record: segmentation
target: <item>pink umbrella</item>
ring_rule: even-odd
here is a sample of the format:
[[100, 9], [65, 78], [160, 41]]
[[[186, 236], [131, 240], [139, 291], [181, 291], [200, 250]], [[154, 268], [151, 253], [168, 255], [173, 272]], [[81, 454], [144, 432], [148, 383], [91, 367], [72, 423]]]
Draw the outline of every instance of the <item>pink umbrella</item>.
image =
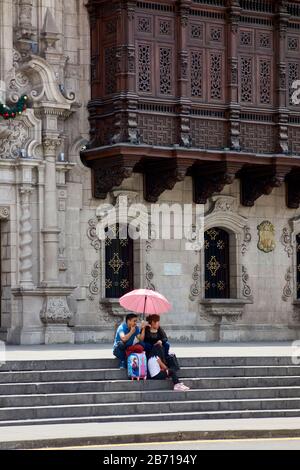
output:
[[145, 289], [138, 289], [140, 290], [135, 290], [123, 296], [119, 301], [121, 306], [136, 313], [140, 313], [144, 315], [158, 314], [159, 315], [168, 312], [172, 306], [164, 296], [154, 291]]

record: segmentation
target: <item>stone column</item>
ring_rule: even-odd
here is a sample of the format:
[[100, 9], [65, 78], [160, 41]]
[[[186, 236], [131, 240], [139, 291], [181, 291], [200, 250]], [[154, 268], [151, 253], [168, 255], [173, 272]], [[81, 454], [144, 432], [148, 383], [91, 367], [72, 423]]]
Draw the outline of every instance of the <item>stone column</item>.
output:
[[178, 114], [178, 126], [179, 130], [178, 143], [182, 146], [187, 147], [191, 147], [192, 144], [190, 128], [190, 122], [191, 102], [188, 96], [188, 51], [187, 42], [188, 40], [189, 10], [191, 6], [191, 0], [180, 0], [178, 3], [178, 12], [177, 16], [178, 30], [178, 69], [177, 86], [179, 101], [177, 112]]
[[6, 98], [5, 87], [5, 81], [6, 75], [12, 66], [13, 58], [13, 17], [12, 0], [1, 0], [0, 5], [0, 101], [4, 103]]
[[44, 276], [44, 282], [49, 287], [59, 285], [58, 248], [59, 250], [59, 235], [60, 231], [58, 227], [58, 217], [56, 175], [56, 158], [57, 150], [62, 141], [57, 136], [52, 135], [50, 136], [45, 136], [43, 140], [45, 163], [45, 198], [44, 221], [44, 227], [43, 231], [44, 237], [44, 265], [45, 269]]
[[23, 186], [20, 188], [21, 204], [20, 233], [20, 242], [19, 246], [20, 252], [19, 258], [20, 264], [19, 272], [20, 270], [20, 284], [21, 288], [26, 289], [31, 289], [34, 287], [33, 280], [33, 275], [32, 271], [33, 265], [32, 255], [33, 257], [32, 242], [33, 242], [32, 235], [31, 208], [30, 210], [30, 198], [33, 190], [31, 186]]
[[286, 35], [289, 16], [287, 10], [287, 6], [285, 1], [279, 0], [276, 4], [277, 12], [275, 26], [276, 24], [275, 43], [276, 59], [277, 61], [276, 66], [277, 72], [275, 77], [276, 89], [277, 121], [278, 130], [277, 151], [281, 153], [288, 153], [289, 149], [288, 136], [289, 110], [287, 100], [287, 73], [288, 75], [286, 59]]
[[32, 46], [32, 42], [34, 35], [34, 29], [32, 25], [32, 18], [33, 0], [19, 0], [19, 22], [18, 27], [16, 32], [17, 40], [17, 45], [19, 50], [24, 58], [30, 54]]
[[229, 105], [228, 116], [230, 125], [229, 126], [229, 147], [233, 150], [240, 150], [240, 109], [238, 91], [238, 73], [239, 69], [238, 58], [238, 34], [240, 15], [239, 0], [229, 0], [228, 15], [227, 42], [228, 40], [228, 99]]

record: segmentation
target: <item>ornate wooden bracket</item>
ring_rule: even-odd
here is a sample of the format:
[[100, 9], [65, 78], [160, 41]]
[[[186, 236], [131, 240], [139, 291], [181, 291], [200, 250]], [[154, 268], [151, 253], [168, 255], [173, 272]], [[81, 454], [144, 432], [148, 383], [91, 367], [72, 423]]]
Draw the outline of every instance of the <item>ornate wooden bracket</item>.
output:
[[194, 161], [187, 159], [174, 158], [170, 159], [165, 159], [145, 162], [145, 180], [144, 187], [145, 195], [144, 193], [145, 200], [152, 203], [156, 203], [158, 200], [160, 195], [166, 190], [172, 190], [176, 183], [184, 180], [188, 170], [192, 165]]
[[287, 180], [287, 204], [289, 208], [294, 209], [298, 209], [300, 206], [300, 170], [294, 170], [288, 175]]
[[108, 193], [113, 190], [113, 188], [121, 186], [124, 180], [131, 177], [137, 164], [140, 160], [140, 156], [133, 156], [129, 157], [120, 155], [113, 157], [105, 158], [97, 160], [85, 161], [84, 162], [88, 167], [92, 168], [92, 185], [93, 197], [100, 199], [105, 199]]
[[256, 200], [263, 195], [270, 195], [274, 188], [280, 187], [284, 182], [287, 175], [290, 171], [290, 167], [286, 166], [280, 166], [276, 164], [272, 165], [254, 166], [245, 167], [242, 171], [239, 176], [241, 180], [241, 204], [248, 207], [253, 207]]
[[226, 184], [232, 184], [238, 172], [242, 167], [242, 163], [234, 162], [228, 162], [212, 162], [193, 167], [192, 173], [194, 185], [194, 202], [197, 204], [206, 204], [207, 200], [215, 193], [221, 193]]

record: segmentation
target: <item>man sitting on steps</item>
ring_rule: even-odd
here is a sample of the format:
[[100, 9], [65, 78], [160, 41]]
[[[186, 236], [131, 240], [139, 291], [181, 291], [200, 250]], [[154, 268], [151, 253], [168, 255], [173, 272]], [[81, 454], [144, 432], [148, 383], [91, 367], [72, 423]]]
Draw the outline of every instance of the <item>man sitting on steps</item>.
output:
[[143, 342], [145, 337], [145, 329], [148, 322], [142, 322], [141, 329], [137, 326], [138, 315], [134, 314], [128, 314], [126, 318], [126, 322], [120, 325], [117, 330], [114, 343], [113, 352], [114, 356], [120, 360], [120, 369], [126, 368], [126, 349], [131, 346], [140, 342]]

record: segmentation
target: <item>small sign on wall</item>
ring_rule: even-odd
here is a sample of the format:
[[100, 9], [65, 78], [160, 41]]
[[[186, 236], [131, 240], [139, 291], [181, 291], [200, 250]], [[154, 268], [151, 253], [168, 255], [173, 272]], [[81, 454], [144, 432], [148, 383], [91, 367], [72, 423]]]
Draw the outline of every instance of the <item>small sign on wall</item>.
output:
[[164, 275], [169, 276], [178, 276], [182, 275], [182, 265], [178, 263], [165, 263], [164, 266]]

